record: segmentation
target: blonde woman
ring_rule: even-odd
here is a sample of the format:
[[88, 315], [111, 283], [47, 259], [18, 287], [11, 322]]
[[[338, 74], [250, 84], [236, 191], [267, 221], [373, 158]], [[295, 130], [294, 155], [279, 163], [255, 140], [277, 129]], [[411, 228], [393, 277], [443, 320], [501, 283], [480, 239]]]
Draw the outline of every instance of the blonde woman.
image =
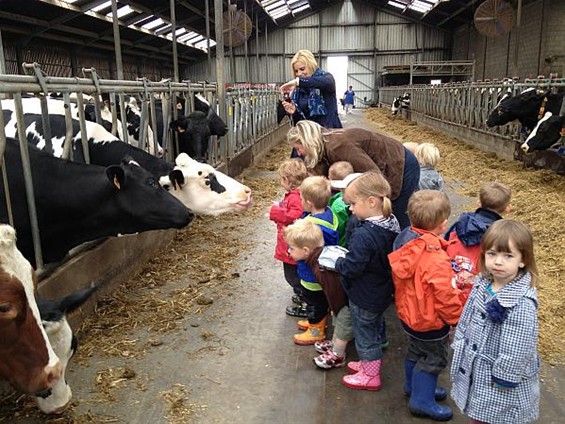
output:
[[287, 134], [287, 141], [303, 158], [311, 173], [315, 175], [328, 175], [329, 165], [339, 161], [347, 161], [352, 165], [356, 173], [362, 173], [368, 171], [376, 171], [381, 173], [391, 186], [391, 196], [393, 211], [402, 228], [409, 226], [409, 220], [406, 212], [409, 197], [417, 189], [420, 176], [420, 167], [414, 155], [403, 146], [401, 142], [382, 134], [358, 128], [352, 128], [328, 130], [313, 121], [305, 120], [297, 123]]
[[282, 103], [286, 112], [291, 115], [291, 122], [295, 123], [306, 119], [311, 120], [327, 128], [343, 128], [338, 115], [335, 79], [333, 75], [319, 68], [318, 64], [313, 54], [308, 50], [299, 50], [291, 60], [291, 72], [294, 78], [280, 87], [280, 92], [284, 99]]

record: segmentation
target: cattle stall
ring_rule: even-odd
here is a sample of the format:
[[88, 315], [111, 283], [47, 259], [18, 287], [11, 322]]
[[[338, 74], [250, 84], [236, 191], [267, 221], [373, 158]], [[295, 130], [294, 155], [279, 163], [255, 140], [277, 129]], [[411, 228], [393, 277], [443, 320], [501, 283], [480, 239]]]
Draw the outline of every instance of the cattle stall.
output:
[[[195, 98], [197, 94], [211, 105], [211, 110], [218, 111], [217, 88], [216, 83], [187, 81], [176, 83], [167, 80], [157, 82], [141, 79], [134, 81], [101, 79], [97, 76], [95, 68], [83, 69], [83, 77], [51, 77], [45, 74], [37, 63], [23, 65], [27, 75], [0, 75], [0, 83], [3, 101], [13, 102], [13, 110], [9, 111], [3, 109], [0, 114], [0, 155], [4, 151], [6, 143], [5, 118], [10, 111], [16, 118], [15, 130], [23, 150], [26, 145], [24, 103], [29, 99], [36, 99], [41, 106], [41, 130], [46, 139], [51, 139], [49, 104], [54, 94], [65, 105], [64, 112], [59, 112], [65, 122], [63, 158], [73, 159], [72, 141], [74, 124], [75, 135], [81, 139], [84, 162], [89, 163], [88, 142], [85, 129], [87, 121], [83, 107], [90, 105], [94, 107], [94, 121], [100, 123], [103, 106], [101, 95], [107, 93], [111, 106], [111, 132], [116, 138], [123, 139], [127, 137], [126, 118], [121, 126], [117, 124], [119, 116], [127, 116], [127, 98], [135, 98], [139, 112], [138, 128], [140, 140], [148, 140], [144, 146], [140, 142], [136, 147], [149, 151], [161, 141], [165, 158], [172, 162], [176, 134], [168, 129], [168, 123], [183, 113], [189, 114], [195, 111]], [[273, 86], [234, 90], [226, 96], [228, 134], [222, 138], [211, 136], [208, 154], [208, 163], [233, 175], [247, 165], [280, 138], [280, 133], [287, 127], [278, 125], [276, 119], [276, 101], [279, 95]], [[34, 209], [34, 196], [26, 154], [21, 156], [27, 183], [26, 196], [30, 205], [30, 218], [36, 254], [35, 261], [39, 270], [44, 272], [36, 213]], [[147, 235], [139, 235], [138, 239], [144, 252], [160, 245]], [[158, 131], [148, 131], [157, 127], [158, 101], [162, 106], [159, 117], [166, 124], [160, 141]], [[129, 242], [122, 240], [111, 240], [118, 250], [123, 250]], [[178, 99], [184, 99], [182, 111], [177, 107]], [[120, 271], [112, 270], [109, 275], [113, 278]], [[5, 203], [10, 211], [9, 197]], [[124, 262], [132, 261], [123, 257]]]
[[464, 82], [433, 85], [422, 85], [383, 87], [379, 89], [380, 104], [390, 106], [396, 97], [408, 92], [411, 97], [410, 111], [412, 120], [440, 130], [469, 144], [486, 151], [495, 153], [499, 157], [506, 160], [520, 160], [529, 166], [548, 168], [560, 173], [565, 173], [565, 161], [554, 149], [524, 154], [520, 147], [527, 135], [526, 129], [516, 121], [500, 126], [489, 128], [486, 122], [489, 116], [506, 94], [516, 96], [525, 90], [534, 88], [541, 93], [546, 92], [556, 93], [565, 91], [565, 79], [561, 78], [548, 79], [547, 78], [526, 79], [522, 82], [513, 80]]

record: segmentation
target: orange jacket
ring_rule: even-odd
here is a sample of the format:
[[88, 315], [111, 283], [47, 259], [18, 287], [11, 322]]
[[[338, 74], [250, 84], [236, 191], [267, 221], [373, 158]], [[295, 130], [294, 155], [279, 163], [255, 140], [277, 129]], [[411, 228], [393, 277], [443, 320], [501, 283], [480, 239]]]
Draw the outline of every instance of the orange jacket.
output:
[[395, 299], [398, 317], [414, 331], [423, 332], [441, 329], [447, 325], [456, 325], [463, 308], [457, 291], [452, 282], [454, 275], [449, 257], [445, 251], [447, 242], [433, 233], [416, 230], [421, 236], [411, 241], [388, 255], [391, 266], [393, 279], [395, 287]]

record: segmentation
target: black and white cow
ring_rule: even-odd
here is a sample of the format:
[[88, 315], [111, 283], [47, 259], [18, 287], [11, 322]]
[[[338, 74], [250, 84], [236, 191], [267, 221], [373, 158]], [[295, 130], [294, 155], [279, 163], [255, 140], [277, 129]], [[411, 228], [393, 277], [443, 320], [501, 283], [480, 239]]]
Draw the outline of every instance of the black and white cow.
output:
[[391, 105], [391, 111], [392, 115], [397, 115], [397, 114], [400, 110], [404, 109], [406, 110], [410, 108], [410, 93], [405, 93], [401, 96], [399, 96], [394, 99]]
[[[128, 156], [154, 175], [157, 180], [163, 177], [167, 177], [176, 165], [154, 156], [134, 146], [122, 142], [107, 131], [100, 125], [93, 122], [85, 122], [91, 163], [103, 166], [119, 164], [124, 157]], [[64, 115], [65, 105], [61, 100], [50, 100], [48, 105], [52, 139], [45, 141], [39, 99], [22, 99], [27, 139], [30, 143], [61, 158], [63, 151], [63, 144], [66, 131]], [[236, 212], [240, 211], [243, 204], [242, 199], [251, 200], [251, 190], [246, 186], [224, 175], [226, 193], [219, 194], [210, 189], [206, 192], [199, 189], [190, 179], [183, 187], [183, 192], [188, 192], [194, 188], [198, 190], [198, 196], [182, 196], [181, 199], [188, 208], [202, 214], [218, 215], [214, 207], [223, 211]], [[16, 117], [13, 100], [1, 100], [6, 128], [6, 135], [10, 137], [17, 137]], [[73, 160], [85, 163], [85, 158], [81, 141], [81, 135], [78, 121], [73, 121]], [[191, 169], [195, 172], [200, 172], [200, 165], [193, 161]], [[194, 204], [188, 200], [199, 198], [199, 204]], [[209, 171], [207, 167], [201, 174], [206, 176]], [[205, 208], [200, 207], [200, 202], [208, 204]]]
[[[131, 234], [150, 230], [185, 227], [192, 220], [192, 215], [186, 207], [163, 188], [153, 174], [138, 165], [135, 161], [125, 159], [122, 164], [105, 167], [62, 160], [28, 145], [42, 251], [45, 263], [60, 261], [70, 249], [88, 241], [121, 234]], [[15, 227], [18, 233], [18, 247], [25, 257], [35, 266], [35, 259], [20, 151], [18, 141], [8, 138], [4, 158], [7, 173]], [[8, 222], [8, 213], [3, 184], [0, 191], [0, 222]]]
[[[43, 326], [53, 350], [58, 357], [62, 365], [63, 377], [65, 376], [66, 369], [71, 358], [75, 353], [78, 347], [78, 340], [74, 335], [66, 317], [75, 312], [90, 298], [97, 288], [94, 284], [84, 290], [76, 292], [59, 299], [44, 299], [36, 294], [36, 299], [40, 314]], [[72, 391], [65, 378], [62, 377], [51, 389], [51, 393], [45, 397], [36, 397], [36, 402], [41, 411], [48, 414], [59, 414], [65, 411], [70, 403], [72, 396]]]
[[[178, 133], [179, 150], [176, 154], [185, 152], [198, 161], [205, 162], [208, 150], [210, 136], [216, 136], [220, 137], [226, 135], [228, 131], [228, 126], [221, 118], [205, 98], [198, 94], [194, 94], [194, 101], [195, 110], [187, 115], [181, 115], [176, 120], [170, 121], [169, 128]], [[156, 100], [157, 130], [159, 137], [163, 135], [162, 102]], [[184, 111], [185, 109], [185, 99], [178, 98], [177, 103], [177, 108]]]
[[546, 112], [544, 116], [537, 124], [537, 125], [522, 145], [521, 148], [525, 153], [530, 153], [534, 151], [541, 151], [549, 148], [558, 142], [562, 136], [565, 136], [565, 116], [554, 115], [552, 112]]
[[[160, 183], [182, 202], [191, 205], [191, 210], [197, 214], [216, 215], [231, 211], [244, 211], [252, 204], [251, 190], [246, 187], [242, 190], [241, 184], [207, 164], [197, 162], [182, 152], [176, 159], [175, 169], [166, 177], [162, 177]], [[212, 197], [209, 192], [215, 193]]]
[[488, 127], [500, 126], [517, 119], [525, 128], [531, 131], [535, 128], [540, 117], [544, 116], [545, 112], [550, 112], [555, 115], [558, 115], [563, 101], [564, 93], [553, 93], [546, 91], [540, 91], [535, 88], [530, 88], [521, 92], [519, 95], [513, 96], [509, 93], [505, 94], [494, 109], [490, 114], [486, 122]]

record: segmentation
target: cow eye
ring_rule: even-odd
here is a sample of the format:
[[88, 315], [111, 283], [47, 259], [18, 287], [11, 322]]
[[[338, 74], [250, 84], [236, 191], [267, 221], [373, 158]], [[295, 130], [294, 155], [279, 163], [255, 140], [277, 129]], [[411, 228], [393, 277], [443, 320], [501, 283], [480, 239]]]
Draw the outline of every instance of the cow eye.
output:
[[0, 304], [0, 313], [7, 313], [11, 310], [12, 306], [11, 304]]
[[202, 171], [198, 171], [198, 175], [202, 175], [203, 174]]
[[148, 178], [147, 184], [151, 187], [155, 188], [158, 185], [155, 179], [150, 178], [149, 180]]

